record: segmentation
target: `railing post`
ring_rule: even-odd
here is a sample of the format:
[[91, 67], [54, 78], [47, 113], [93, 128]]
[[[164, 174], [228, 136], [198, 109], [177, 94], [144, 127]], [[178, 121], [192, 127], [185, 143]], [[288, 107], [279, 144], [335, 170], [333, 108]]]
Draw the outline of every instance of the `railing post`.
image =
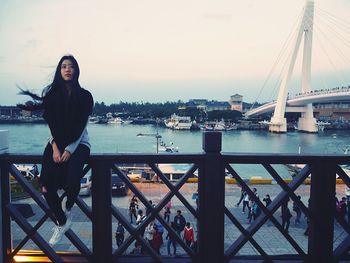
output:
[[9, 262], [9, 257], [7, 256], [11, 253], [12, 249], [11, 226], [10, 214], [7, 209], [7, 205], [9, 204], [11, 199], [10, 196], [10, 183], [9, 178], [10, 164], [0, 159], [0, 203], [1, 207], [0, 212], [0, 262]]
[[334, 225], [335, 203], [335, 178], [336, 180], [335, 164], [331, 163], [326, 163], [321, 163], [311, 165], [311, 178], [310, 201], [310, 211], [312, 219], [310, 223], [308, 246], [308, 252], [309, 262], [333, 262], [333, 245]]
[[112, 263], [112, 229], [111, 206], [111, 176], [109, 167], [108, 163], [102, 162], [95, 162], [92, 166], [92, 223], [93, 245], [93, 262], [99, 262]]
[[223, 262], [224, 250], [224, 197], [225, 193], [224, 168], [220, 152], [221, 151], [222, 137], [221, 132], [205, 132], [203, 135], [203, 149], [205, 153], [204, 162], [199, 174], [199, 190], [199, 222], [198, 245], [198, 262]]
[[[0, 220], [0, 262], [9, 262], [8, 254], [12, 251], [11, 230], [11, 225], [10, 214], [6, 208], [7, 204], [9, 204], [11, 200], [10, 195], [10, 184], [9, 177], [10, 163], [4, 161], [0, 159]], [[9, 132], [6, 130], [0, 130], [0, 155], [8, 152], [9, 146]]]

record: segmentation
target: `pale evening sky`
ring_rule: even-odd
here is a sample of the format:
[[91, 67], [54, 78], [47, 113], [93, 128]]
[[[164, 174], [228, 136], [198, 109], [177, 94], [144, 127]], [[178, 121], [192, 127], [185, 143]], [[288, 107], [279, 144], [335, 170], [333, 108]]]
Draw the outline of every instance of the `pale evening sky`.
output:
[[[222, 0], [218, 1], [210, 0], [115, 0], [111, 1], [71, 0], [50, 1], [44, 0], [1, 0], [0, 5], [0, 105], [13, 105], [26, 99], [17, 95], [18, 91], [16, 84], [38, 92], [52, 80], [54, 70], [61, 56], [70, 52], [77, 58], [81, 71], [80, 81], [81, 85], [91, 91], [96, 101], [103, 101], [108, 104], [121, 101], [141, 101], [158, 102], [184, 100], [195, 98], [201, 98], [227, 101], [231, 95], [238, 93], [243, 95], [245, 101], [269, 101], [276, 85], [274, 80], [264, 86], [264, 82], [269, 74], [283, 45], [295, 26], [305, 4], [305, 0]], [[317, 89], [350, 84], [350, 19], [350, 0], [315, 0], [314, 49], [313, 53], [312, 86]], [[299, 75], [300, 70], [297, 66], [291, 90], [292, 94], [298, 92]], [[277, 70], [272, 74], [277, 76], [281, 73]], [[333, 35], [327, 35], [330, 31]]]

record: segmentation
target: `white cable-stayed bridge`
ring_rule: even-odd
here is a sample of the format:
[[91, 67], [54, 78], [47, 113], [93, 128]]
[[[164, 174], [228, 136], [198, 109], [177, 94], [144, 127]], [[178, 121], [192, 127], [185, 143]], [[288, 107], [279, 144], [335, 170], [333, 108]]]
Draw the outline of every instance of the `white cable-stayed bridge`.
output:
[[[337, 102], [350, 100], [350, 88], [342, 76], [341, 79], [341, 87], [328, 89], [324, 88], [314, 89], [311, 88], [311, 66], [312, 48], [314, 28], [314, 0], [307, 0], [306, 4], [293, 37], [290, 37], [285, 44], [292, 44], [290, 54], [288, 54], [284, 63], [283, 68], [278, 81], [279, 87], [277, 99], [271, 102], [250, 110], [244, 114], [247, 117], [253, 117], [272, 112], [273, 114], [269, 123], [269, 131], [279, 133], [283, 133], [287, 131], [287, 121], [285, 117], [285, 112], [300, 112], [301, 116], [298, 121], [298, 130], [308, 132], [318, 132], [316, 120], [313, 116], [313, 103]], [[349, 37], [350, 35], [350, 23], [331, 15], [326, 11], [321, 10], [322, 14], [330, 21], [330, 24], [323, 25], [325, 28], [329, 28], [334, 35], [334, 39], [327, 38], [319, 25], [326, 22], [321, 19], [315, 26], [326, 39], [330, 40], [330, 44], [340, 58], [343, 64], [343, 68], [350, 69], [350, 61], [338, 46], [341, 42], [345, 47], [350, 49], [350, 42], [339, 32], [342, 28]], [[300, 88], [300, 93], [294, 96], [289, 96], [289, 87], [299, 51], [302, 44], [303, 39], [301, 83]], [[333, 56], [326, 52], [325, 45], [316, 34], [316, 40], [328, 58], [328, 64], [333, 67], [336, 71], [339, 71], [333, 60]], [[283, 54], [280, 53], [276, 62], [280, 61]], [[337, 23], [341, 25], [336, 28], [333, 26]], [[315, 56], [315, 61], [321, 58]], [[271, 71], [268, 78], [271, 76]]]
[[[350, 85], [349, 87], [345, 87], [330, 89], [322, 90], [318, 91], [318, 90], [305, 93], [301, 93], [295, 96], [287, 97], [286, 104], [286, 108], [285, 112], [303, 112], [304, 108], [299, 108], [311, 103], [337, 102], [342, 101], [350, 101]], [[277, 101], [273, 101], [265, 104], [259, 107], [252, 109], [245, 113], [245, 116], [250, 117], [254, 117], [274, 111], [276, 106]]]

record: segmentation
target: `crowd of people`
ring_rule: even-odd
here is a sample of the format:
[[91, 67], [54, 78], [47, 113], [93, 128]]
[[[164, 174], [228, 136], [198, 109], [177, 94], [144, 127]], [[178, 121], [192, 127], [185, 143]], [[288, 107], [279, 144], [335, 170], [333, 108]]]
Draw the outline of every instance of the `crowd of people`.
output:
[[[261, 213], [261, 209], [258, 204], [259, 199], [260, 200], [259, 196], [257, 192], [257, 188], [254, 187], [252, 190], [253, 195], [249, 195], [242, 187], [241, 192], [240, 198], [235, 207], [239, 207], [242, 202], [242, 213], [244, 214], [248, 212], [247, 218], [247, 222], [249, 224], [257, 218]], [[282, 228], [287, 232], [288, 232], [290, 224], [291, 219], [293, 215], [288, 206], [290, 200], [288, 198], [281, 204], [281, 210]], [[295, 222], [294, 220], [295, 227], [301, 223], [302, 212], [300, 207], [297, 202], [293, 202], [292, 209], [295, 213]], [[266, 208], [273, 202], [269, 194], [266, 194], [262, 200], [265, 204]], [[266, 224], [269, 226], [271, 225], [270, 221]], [[300, 201], [302, 196], [297, 196]]]
[[[153, 218], [141, 232], [141, 235], [156, 252], [156, 253], [160, 254], [160, 248], [166, 243], [167, 251], [169, 256], [176, 256], [177, 248], [177, 239], [175, 235], [177, 234], [179, 238], [183, 240], [190, 248], [195, 249], [196, 245], [194, 230], [190, 222], [188, 222], [182, 214], [182, 210], [177, 210], [172, 221], [170, 221], [171, 209], [172, 208], [171, 201], [169, 201], [164, 208], [163, 217], [165, 221], [174, 232], [168, 231], [164, 241], [163, 235], [164, 233], [164, 227], [161, 222]], [[150, 206], [147, 206], [145, 216], [142, 209], [139, 209], [139, 203], [137, 198], [134, 194], [130, 201], [129, 208], [130, 223], [133, 224], [133, 218], [135, 218], [135, 224], [136, 226], [140, 224], [151, 214], [152, 210], [155, 206], [151, 199], [149, 202]], [[118, 247], [121, 246], [124, 241], [125, 235], [125, 230], [120, 221], [118, 224], [115, 234], [116, 243]], [[141, 254], [145, 252], [141, 242], [136, 239], [133, 250], [130, 252], [133, 254]]]
[[[166, 245], [167, 252], [169, 256], [176, 255], [177, 251], [177, 244], [180, 237], [191, 249], [196, 249], [197, 242], [195, 239], [195, 232], [191, 223], [187, 221], [183, 215], [181, 210], [177, 210], [171, 221], [172, 206], [170, 200], [163, 208], [163, 217], [165, 221], [173, 231], [167, 231], [164, 241], [163, 235], [164, 233], [164, 227], [161, 222], [155, 219], [149, 222], [141, 234], [153, 249], [159, 254], [162, 246]], [[291, 222], [297, 227], [303, 222], [302, 226], [306, 226], [304, 234], [306, 237], [309, 232], [309, 220], [306, 216], [302, 218], [301, 197], [299, 194], [296, 198], [300, 199], [292, 201], [290, 206], [290, 198], [286, 198], [282, 203], [280, 207], [280, 221], [284, 232], [288, 233]], [[260, 203], [260, 199], [257, 188], [253, 187], [250, 193], [241, 188], [240, 198], [235, 205], [238, 209], [242, 203], [241, 213], [246, 214], [246, 223], [250, 224], [259, 217], [262, 212]], [[129, 211], [130, 219], [131, 224], [135, 216], [135, 224], [140, 225], [152, 211], [151, 207], [155, 208], [155, 204], [150, 200], [146, 210], [146, 215], [144, 215], [142, 209], [139, 209], [137, 197], [133, 196], [130, 201]], [[350, 200], [343, 196], [340, 200], [335, 196], [335, 215], [338, 220], [350, 222]], [[123, 243], [125, 231], [121, 223], [118, 223], [115, 235], [116, 241], [118, 247]], [[144, 253], [142, 244], [136, 239], [135, 246], [131, 253], [138, 254]], [[265, 194], [261, 201], [267, 209], [273, 202], [269, 194]], [[197, 205], [198, 207], [198, 193], [193, 195]], [[266, 223], [267, 226], [272, 226], [270, 218]], [[307, 205], [310, 206], [310, 198]]]

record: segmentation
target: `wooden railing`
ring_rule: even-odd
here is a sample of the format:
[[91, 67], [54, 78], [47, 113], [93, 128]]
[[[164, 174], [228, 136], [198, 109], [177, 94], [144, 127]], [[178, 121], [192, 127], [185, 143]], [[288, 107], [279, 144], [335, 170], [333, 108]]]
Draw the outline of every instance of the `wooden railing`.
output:
[[[350, 228], [348, 223], [340, 218], [337, 223], [346, 231], [347, 237], [333, 250], [336, 174], [350, 187], [350, 179], [339, 165], [350, 163], [350, 156], [250, 154], [221, 153], [221, 133], [215, 132], [203, 133], [203, 153], [191, 154], [136, 154], [92, 155], [85, 170], [85, 174], [91, 167], [93, 180], [91, 208], [80, 197], [76, 202], [78, 206], [92, 223], [92, 250], [71, 229], [66, 232], [66, 236], [79, 252], [75, 254], [75, 262], [116, 262], [120, 259], [129, 257], [125, 252], [135, 239], [141, 243], [147, 257], [156, 262], [168, 262], [170, 258], [158, 255], [141, 234], [146, 226], [155, 218], [163, 225], [166, 230], [171, 233], [188, 256], [180, 258], [176, 262], [188, 261], [197, 262], [228, 262], [233, 259], [259, 259], [267, 262], [275, 260], [299, 260], [309, 262], [332, 262], [349, 258], [347, 253], [350, 247]], [[67, 256], [56, 251], [48, 244], [38, 231], [49, 218], [54, 219], [44, 199], [21, 174], [13, 164], [20, 163], [41, 163], [41, 156], [33, 155], [3, 154], [0, 158], [0, 199], [1, 210], [0, 233], [0, 262], [12, 262], [13, 258], [20, 253], [26, 242], [31, 239], [39, 248], [44, 256], [55, 262], [68, 262]], [[170, 227], [159, 213], [168, 202], [175, 195], [198, 222], [198, 235], [197, 250], [192, 250]], [[130, 224], [118, 208], [114, 206], [111, 200], [111, 168], [117, 171], [119, 176], [151, 213], [142, 223], [136, 227]], [[150, 205], [147, 198], [129, 179], [124, 172], [119, 169], [118, 163], [146, 163], [170, 190], [155, 207]], [[246, 229], [225, 204], [225, 174], [229, 173], [257, 204], [262, 212]], [[271, 204], [267, 207], [255, 196], [245, 179], [244, 181], [234, 167], [241, 164], [250, 164], [261, 165], [281, 188], [281, 192], [276, 196]], [[288, 198], [293, 200], [307, 217], [310, 225], [307, 251], [286, 231], [282, 228], [281, 224], [274, 214]], [[276, 228], [297, 252], [293, 255], [269, 255], [253, 237], [257, 232], [268, 221], [273, 224]], [[11, 174], [44, 212], [43, 216], [34, 226], [28, 222], [18, 210], [11, 199], [10, 178]], [[192, 164], [187, 173], [175, 184], [170, 181], [157, 166], [162, 163], [181, 163]], [[199, 201], [197, 209], [192, 206], [179, 190], [193, 174], [198, 170], [198, 187]], [[112, 250], [112, 216], [121, 222], [130, 235], [118, 249]], [[300, 164], [306, 164], [304, 168], [287, 184], [272, 166], [278, 164]], [[240, 236], [225, 250], [224, 241], [225, 215], [240, 232]], [[294, 192], [307, 178], [311, 173], [310, 201], [309, 206], [305, 205]], [[17, 246], [13, 247], [11, 231], [11, 218], [27, 234]], [[239, 251], [249, 241], [260, 255], [239, 256]], [[135, 258], [135, 262], [144, 262], [144, 257]]]

